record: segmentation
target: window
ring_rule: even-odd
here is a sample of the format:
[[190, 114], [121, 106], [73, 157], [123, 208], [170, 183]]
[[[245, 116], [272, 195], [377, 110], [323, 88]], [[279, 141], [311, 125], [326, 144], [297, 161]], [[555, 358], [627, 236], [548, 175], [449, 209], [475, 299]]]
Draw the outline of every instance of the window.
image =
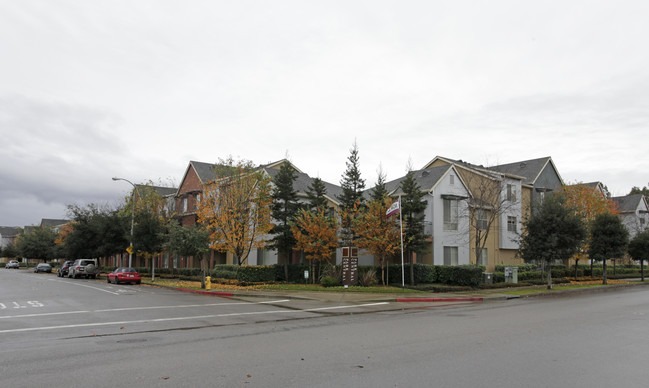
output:
[[451, 174], [450, 176], [449, 174], [449, 183], [450, 185], [454, 185], [455, 176]]
[[515, 186], [511, 184], [507, 184], [507, 200], [513, 202], [517, 201], [516, 200], [516, 188]]
[[477, 212], [476, 225], [478, 230], [484, 230], [488, 229], [488, 211], [483, 209], [478, 209]]
[[453, 247], [445, 246], [444, 249], [444, 265], [451, 266], [457, 266], [458, 264], [458, 249], [457, 247]]
[[444, 199], [443, 206], [444, 230], [458, 230], [458, 201], [451, 199]]
[[508, 232], [517, 232], [517, 217], [508, 216], [507, 219], [507, 228]]
[[188, 201], [187, 197], [183, 197], [181, 201], [181, 208], [183, 213], [187, 212], [188, 210]]
[[486, 248], [482, 248], [478, 259], [478, 265], [485, 266], [485, 268], [488, 264], [488, 249]]
[[201, 196], [201, 194], [199, 193], [195, 196], [194, 200], [193, 209], [196, 210], [198, 209], [198, 206], [200, 202]]

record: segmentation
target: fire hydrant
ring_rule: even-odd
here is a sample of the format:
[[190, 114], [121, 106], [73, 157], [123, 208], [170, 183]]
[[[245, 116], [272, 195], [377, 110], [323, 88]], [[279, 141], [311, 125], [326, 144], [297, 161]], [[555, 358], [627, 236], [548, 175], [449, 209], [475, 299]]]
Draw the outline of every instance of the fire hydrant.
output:
[[205, 285], [205, 289], [207, 290], [211, 290], [211, 277], [209, 276], [206, 277]]

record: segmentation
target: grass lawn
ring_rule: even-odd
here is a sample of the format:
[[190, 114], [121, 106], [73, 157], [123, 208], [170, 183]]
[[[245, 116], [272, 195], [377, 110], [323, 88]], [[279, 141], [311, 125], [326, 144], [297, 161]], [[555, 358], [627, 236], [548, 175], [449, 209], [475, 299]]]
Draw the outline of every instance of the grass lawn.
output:
[[621, 284], [631, 284], [632, 282], [621, 281], [617, 281], [609, 280], [606, 286], [601, 284], [601, 281], [597, 283], [590, 283], [592, 282], [581, 284], [578, 282], [573, 282], [570, 284], [553, 285], [553, 289], [549, 290], [548, 291], [547, 286], [536, 286], [533, 288], [517, 289], [513, 289], [505, 291], [499, 292], [498, 293], [509, 295], [527, 295], [537, 293], [552, 292], [565, 290], [586, 289], [586, 288], [601, 287], [611, 286]]
[[[384, 286], [365, 287], [353, 286], [346, 289], [342, 286], [332, 287], [324, 287], [320, 285], [292, 284], [265, 284], [246, 286], [231, 284], [212, 283], [211, 290], [217, 291], [258, 290], [271, 290], [308, 291], [343, 292], [360, 292], [383, 293], [421, 293], [424, 291], [405, 289], [398, 287]], [[201, 290], [201, 283], [198, 281], [192, 281], [160, 278], [153, 281], [146, 279], [141, 280], [143, 284], [157, 285], [176, 288], [183, 288], [197, 290]]]

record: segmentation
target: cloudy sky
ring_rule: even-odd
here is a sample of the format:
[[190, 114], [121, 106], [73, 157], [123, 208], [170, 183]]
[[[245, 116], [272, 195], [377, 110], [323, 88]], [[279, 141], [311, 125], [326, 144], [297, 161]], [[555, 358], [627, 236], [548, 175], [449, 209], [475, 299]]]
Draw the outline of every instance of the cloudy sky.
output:
[[214, 162], [229, 155], [262, 164], [288, 157], [302, 172], [339, 184], [352, 143], [358, 142], [362, 174], [371, 188], [380, 165], [390, 181], [403, 175], [409, 162], [417, 169], [438, 155], [490, 166], [551, 155], [565, 182], [603, 181], [614, 195], [626, 195], [633, 186], [645, 186], [649, 180], [649, 22], [649, 1], [379, 1], [298, 1], [43, 0], [0, 0], [0, 226], [37, 225], [42, 218], [66, 218], [66, 204], [116, 204], [131, 189], [127, 182], [112, 182], [113, 175], [138, 183], [149, 181], [178, 185], [190, 160]]

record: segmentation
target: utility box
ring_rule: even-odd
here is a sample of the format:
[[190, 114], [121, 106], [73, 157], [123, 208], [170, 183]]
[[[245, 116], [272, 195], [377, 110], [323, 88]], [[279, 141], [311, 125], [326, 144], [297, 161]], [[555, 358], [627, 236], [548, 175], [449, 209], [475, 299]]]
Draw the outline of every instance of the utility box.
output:
[[516, 267], [505, 267], [505, 282], [508, 283], [518, 283], [518, 268]]
[[481, 275], [483, 275], [482, 282], [483, 280], [483, 284], [493, 284], [493, 273], [489, 273], [485, 272]]

